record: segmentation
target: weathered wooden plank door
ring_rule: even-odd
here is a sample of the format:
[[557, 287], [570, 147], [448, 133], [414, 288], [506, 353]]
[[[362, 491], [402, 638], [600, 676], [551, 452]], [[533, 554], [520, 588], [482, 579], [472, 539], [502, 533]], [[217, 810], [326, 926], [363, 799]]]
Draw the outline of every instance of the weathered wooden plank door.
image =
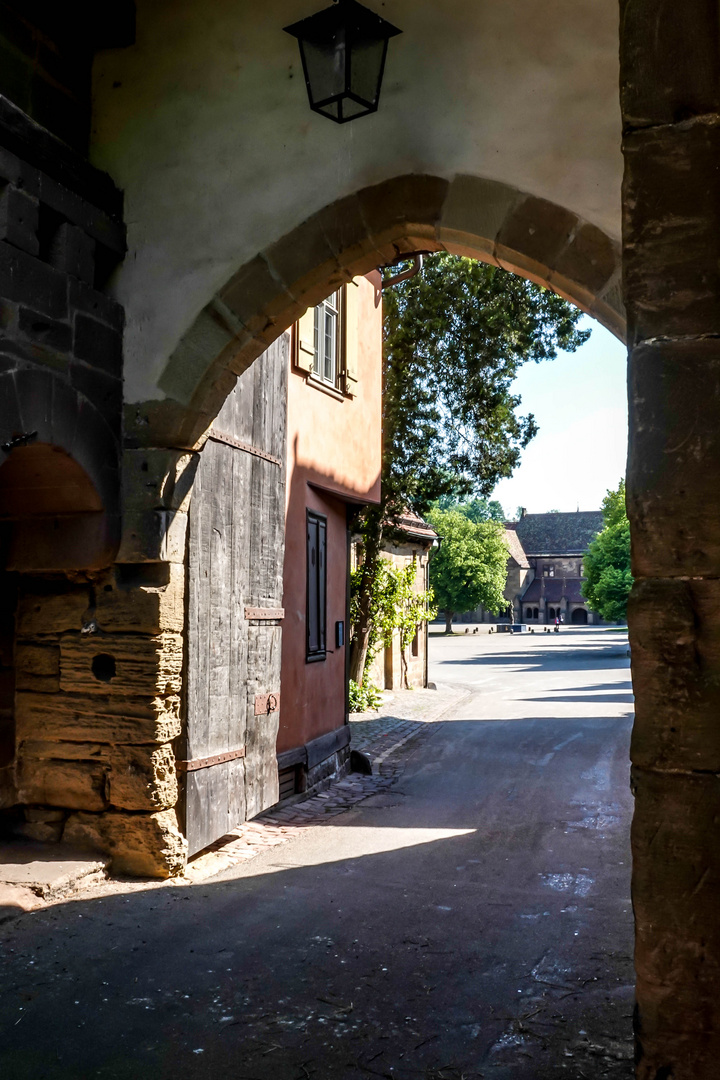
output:
[[288, 338], [284, 335], [240, 377], [213, 425], [212, 436], [203, 448], [194, 486], [189, 515], [187, 567], [188, 572], [185, 787], [185, 828], [191, 855], [278, 800], [276, 738], [278, 729], [282, 622], [276, 615], [282, 604], [285, 503], [285, 451]]

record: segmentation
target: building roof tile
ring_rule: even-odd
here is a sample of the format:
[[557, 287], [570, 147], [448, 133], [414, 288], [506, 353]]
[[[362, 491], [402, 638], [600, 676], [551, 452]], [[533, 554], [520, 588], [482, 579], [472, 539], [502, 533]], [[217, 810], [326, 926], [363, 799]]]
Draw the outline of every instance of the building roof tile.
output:
[[508, 549], [510, 558], [514, 560], [519, 567], [527, 569], [531, 567], [522, 545], [515, 529], [510, 527], [506, 526], [505, 531], [505, 542]]
[[603, 520], [601, 510], [569, 513], [526, 514], [518, 521], [511, 524], [517, 535], [527, 556], [552, 555], [558, 556], [584, 554], [590, 542], [603, 527]]

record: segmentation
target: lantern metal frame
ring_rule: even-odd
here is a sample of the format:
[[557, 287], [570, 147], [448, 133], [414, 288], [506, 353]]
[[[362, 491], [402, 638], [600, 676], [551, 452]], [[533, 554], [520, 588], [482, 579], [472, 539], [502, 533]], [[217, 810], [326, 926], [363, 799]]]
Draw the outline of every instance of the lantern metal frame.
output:
[[[387, 55], [389, 39], [400, 34], [401, 30], [355, 0], [335, 0], [333, 5], [284, 28], [285, 32], [298, 39], [304, 76], [311, 110], [337, 123], [342, 124], [377, 111]], [[345, 52], [344, 63], [344, 89], [321, 100], [315, 101], [305, 53], [305, 43], [331, 46], [339, 30], [344, 31]], [[352, 90], [353, 45], [357, 45], [362, 40], [370, 40], [383, 48], [375, 85], [375, 95], [372, 100], [361, 96]], [[353, 111], [351, 115], [344, 115], [343, 103], [347, 100], [361, 107], [363, 111]], [[337, 107], [337, 116], [328, 110]]]

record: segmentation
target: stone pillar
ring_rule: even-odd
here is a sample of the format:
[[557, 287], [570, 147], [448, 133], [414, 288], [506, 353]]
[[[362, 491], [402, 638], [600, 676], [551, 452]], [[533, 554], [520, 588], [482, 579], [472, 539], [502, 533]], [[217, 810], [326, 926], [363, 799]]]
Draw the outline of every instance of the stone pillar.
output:
[[178, 795], [174, 743], [181, 731], [180, 703], [183, 648], [183, 568], [160, 564], [146, 567], [115, 568], [87, 576], [84, 583], [51, 590], [40, 580], [24, 583], [18, 610], [16, 641], [16, 721], [18, 802], [25, 806], [25, 834], [40, 840], [58, 840], [110, 852], [114, 871], [151, 876], [169, 876], [184, 869], [186, 844], [177, 826], [175, 810]]
[[720, 1058], [720, 847], [720, 407], [720, 91], [719, 9], [715, 0], [621, 0], [621, 86], [624, 132], [624, 288], [628, 316], [630, 427], [628, 493], [636, 581], [629, 610], [636, 717], [632, 753], [635, 798], [633, 895], [637, 941], [637, 1076], [643, 1080], [715, 1080]]

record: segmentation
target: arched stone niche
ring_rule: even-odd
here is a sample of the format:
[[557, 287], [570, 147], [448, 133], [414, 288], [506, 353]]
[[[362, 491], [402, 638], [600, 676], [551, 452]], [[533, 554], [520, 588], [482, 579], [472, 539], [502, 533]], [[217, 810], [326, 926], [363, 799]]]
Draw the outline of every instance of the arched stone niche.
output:
[[[7, 372], [0, 376], [0, 433], [3, 445], [0, 455], [0, 524], [5, 535], [5, 569], [23, 572], [90, 570], [111, 565], [119, 542], [119, 474], [117, 442], [110, 428], [96, 408], [63, 380], [48, 372], [28, 368]], [[13, 445], [18, 436], [23, 440]]]
[[447, 250], [500, 266], [550, 288], [588, 312], [620, 338], [625, 336], [625, 316], [621, 297], [619, 245], [597, 227], [560, 206], [499, 182], [463, 174], [449, 180], [435, 176], [408, 174], [360, 190], [314, 214], [240, 268], [204, 307], [169, 358], [158, 385], [165, 399], [126, 406], [126, 433], [129, 446], [196, 448], [241, 372], [307, 309], [345, 281], [414, 250]]

